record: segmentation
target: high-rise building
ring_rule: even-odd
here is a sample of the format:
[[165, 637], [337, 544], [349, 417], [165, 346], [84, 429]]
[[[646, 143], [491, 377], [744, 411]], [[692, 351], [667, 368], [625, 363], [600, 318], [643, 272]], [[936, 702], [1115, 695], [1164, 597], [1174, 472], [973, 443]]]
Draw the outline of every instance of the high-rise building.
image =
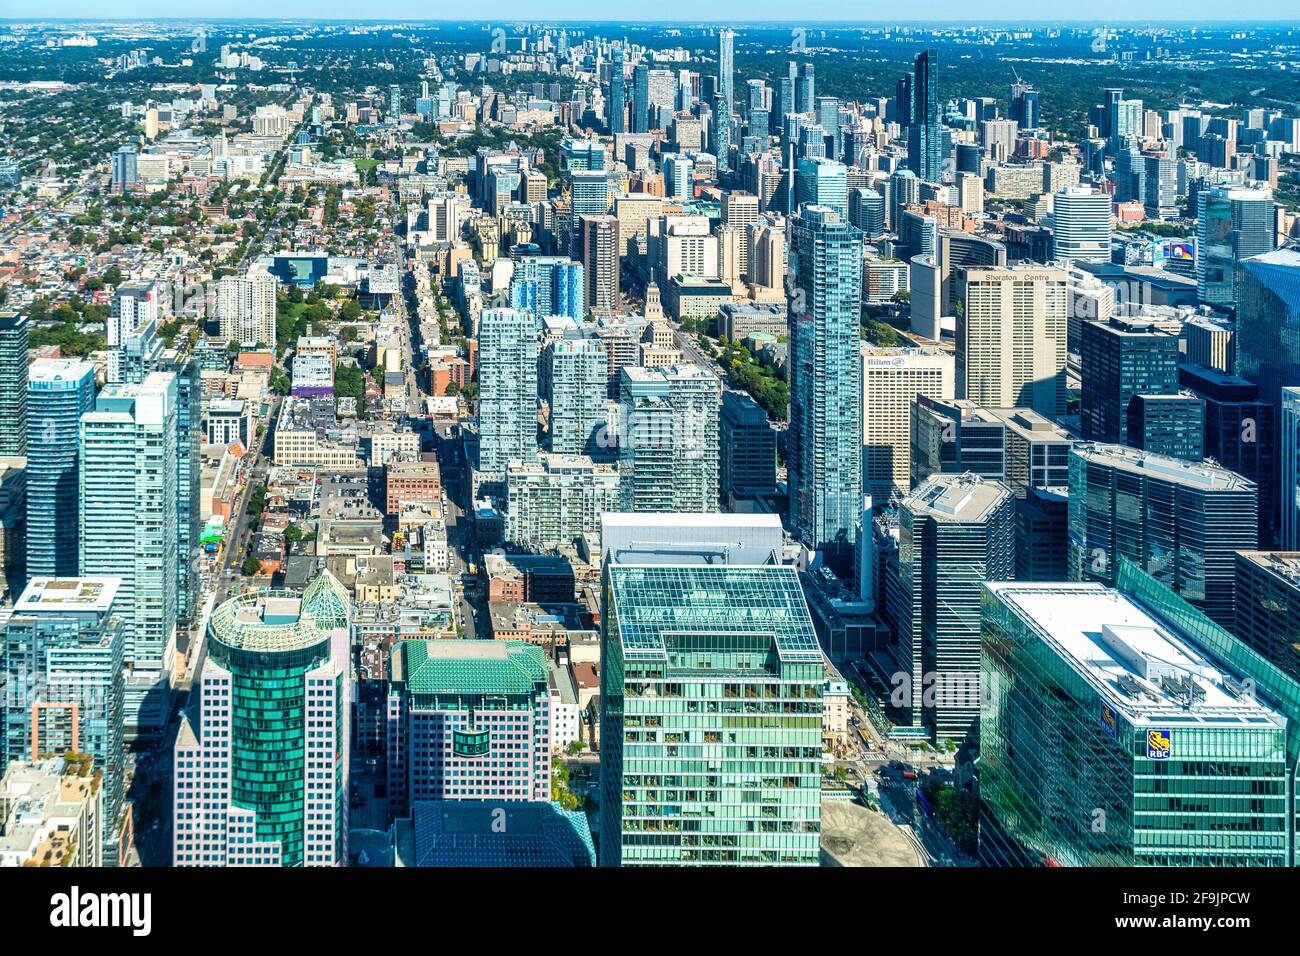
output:
[[133, 672], [160, 671], [172, 645], [178, 613], [176, 564], [187, 559], [179, 553], [179, 444], [177, 379], [173, 372], [153, 372], [137, 385], [107, 385], [96, 399], [96, 408], [82, 415], [79, 441], [80, 573], [84, 575], [118, 575], [117, 609], [124, 626], [126, 663]]
[[1300, 552], [1237, 552], [1235, 567], [1236, 615], [1232, 633], [1242, 642], [1294, 680], [1300, 681]]
[[911, 408], [911, 487], [916, 488], [933, 474], [967, 474], [993, 481], [1002, 481], [1006, 473], [1005, 423], [988, 410], [965, 400], [944, 401], [918, 394]]
[[1053, 196], [1053, 259], [1062, 263], [1077, 261], [1107, 263], [1111, 262], [1112, 196], [1088, 186], [1068, 186]]
[[810, 63], [804, 63], [800, 69], [796, 89], [796, 107], [794, 111], [800, 113], [812, 113], [815, 109], [816, 98], [815, 93], [815, 66]]
[[625, 367], [621, 370], [618, 443], [619, 463], [620, 510], [627, 512], [710, 512], [719, 510], [719, 445], [718, 428], [721, 387], [717, 378], [703, 366], [684, 364], [662, 368]]
[[551, 750], [553, 719], [546, 658], [541, 647], [517, 641], [450, 641], [413, 639], [398, 642], [391, 653], [386, 719], [388, 800], [394, 815], [408, 816], [416, 803], [435, 801], [545, 802], [551, 800]]
[[1284, 551], [1300, 551], [1300, 387], [1281, 388], [1279, 413], [1280, 509], [1278, 517], [1280, 545]]
[[517, 260], [509, 289], [511, 309], [523, 309], [529, 311], [538, 322], [551, 316], [565, 316], [581, 323], [586, 314], [585, 303], [584, 269], [582, 264], [563, 256], [542, 256], [524, 255]]
[[796, 204], [799, 208], [815, 205], [829, 208], [842, 218], [848, 218], [847, 168], [841, 163], [823, 157], [801, 158], [796, 172], [795, 197]]
[[763, 408], [745, 392], [725, 391], [722, 396], [720, 423], [720, 490], [723, 500], [775, 493], [776, 488], [776, 435]]
[[620, 284], [619, 221], [614, 215], [594, 216], [583, 216], [580, 221], [581, 235], [582, 265], [586, 283], [585, 297], [587, 309], [592, 312], [617, 310], [621, 305]]
[[348, 862], [351, 681], [349, 676], [350, 594], [327, 572], [323, 572], [302, 592], [272, 589], [246, 592], [218, 605], [208, 622], [207, 653], [195, 677], [195, 712], [182, 716], [173, 751], [173, 866], [344, 866]]
[[724, 28], [718, 31], [719, 58], [718, 77], [719, 92], [717, 109], [715, 117], [714, 151], [717, 158], [717, 166], [719, 174], [724, 174], [730, 170], [730, 151], [734, 110], [734, 31]]
[[920, 180], [935, 183], [941, 182], [942, 164], [942, 136], [938, 92], [938, 52], [933, 48], [917, 55], [914, 66], [914, 77], [911, 88], [912, 110], [911, 123], [908, 128], [908, 166]]
[[1204, 456], [1256, 483], [1259, 489], [1260, 535], [1262, 541], [1270, 542], [1278, 531], [1278, 478], [1276, 466], [1278, 459], [1278, 409], [1259, 398], [1259, 386], [1242, 378], [1198, 365], [1184, 364], [1179, 367], [1179, 386], [1196, 394], [1204, 402]]
[[1071, 451], [1069, 501], [1070, 579], [1113, 583], [1121, 557], [1130, 560], [1216, 621], [1231, 627], [1234, 617], [1233, 552], [1258, 548], [1258, 516], [1257, 485], [1243, 477], [1211, 463], [1196, 463], [1113, 444], [1079, 443]]
[[1106, 321], [1089, 321], [1082, 323], [1080, 376], [1081, 382], [1080, 413], [1082, 434], [1085, 439], [1137, 446], [1140, 437], [1129, 432], [1131, 407], [1136, 396], [1177, 394], [1178, 387], [1179, 340], [1177, 335], [1145, 318], [1112, 317]]
[[544, 550], [570, 546], [585, 535], [599, 532], [600, 515], [619, 508], [619, 473], [612, 464], [594, 462], [588, 455], [539, 453], [537, 462], [529, 464], [513, 461], [507, 466], [505, 480], [504, 542]]
[[580, 255], [582, 234], [581, 229], [582, 216], [604, 216], [611, 212], [612, 206], [609, 173], [603, 170], [576, 170], [570, 173], [570, 225], [572, 240], [571, 252], [576, 259]]
[[774, 563], [781, 544], [780, 524], [751, 516], [678, 514], [655, 516], [605, 515], [601, 539], [606, 556], [603, 580], [601, 703], [602, 866], [711, 865], [816, 866], [819, 858], [821, 742], [825, 666], [796, 569]]
[[1260, 385], [1260, 398], [1276, 406], [1281, 404], [1281, 388], [1300, 382], [1300, 343], [1291, 331], [1300, 325], [1300, 249], [1283, 248], [1243, 261], [1238, 268], [1235, 281], [1237, 330], [1237, 357], [1239, 374]]
[[0, 456], [22, 456], [26, 454], [27, 443], [28, 379], [28, 318], [15, 310], [0, 310]]
[[243, 276], [225, 276], [218, 283], [216, 308], [222, 337], [239, 344], [258, 345], [265, 348], [274, 348], [276, 341], [276, 301], [277, 279], [268, 272], [251, 271]]
[[79, 537], [79, 471], [78, 440], [80, 419], [94, 402], [94, 365], [77, 359], [41, 359], [31, 364], [28, 374], [27, 469], [27, 572], [28, 576], [71, 577], [78, 573]]
[[1149, 452], [1199, 462], [1204, 456], [1204, 432], [1205, 402], [1191, 391], [1168, 394], [1138, 394], [1134, 396], [1128, 410], [1127, 432], [1133, 447]]
[[479, 387], [479, 471], [492, 474], [502, 474], [510, 460], [535, 461], [537, 452], [538, 348], [537, 323], [532, 313], [521, 309], [485, 309], [480, 316], [478, 343]]
[[899, 512], [899, 573], [903, 598], [898, 624], [897, 662], [903, 679], [904, 709], [913, 725], [926, 727], [934, 739], [962, 741], [979, 716], [980, 596], [984, 581], [1010, 580], [1015, 570], [1014, 497], [1002, 483], [965, 475], [932, 475], [903, 500]]
[[135, 185], [139, 180], [137, 165], [138, 157], [138, 152], [134, 147], [122, 146], [112, 154], [112, 163], [111, 186], [114, 192], [121, 192]]
[[952, 352], [938, 348], [879, 348], [863, 345], [861, 352], [862, 376], [862, 430], [864, 490], [880, 502], [888, 502], [894, 492], [905, 493], [910, 488], [911, 458], [911, 419], [913, 402], [920, 396], [943, 401], [955, 398], [955, 367]]
[[1038, 267], [1012, 268], [968, 268], [956, 270], [957, 296], [965, 305], [956, 327], [957, 352], [956, 356], [957, 396], [987, 407], [1028, 407], [1051, 419], [1066, 413], [1067, 273], [1061, 269]]
[[797, 538], [809, 547], [844, 557], [853, 550], [862, 502], [862, 430], [860, 334], [863, 251], [863, 235], [834, 210], [818, 205], [804, 207], [791, 222], [790, 284], [788, 297], [791, 415], [787, 438], [788, 481], [792, 530]]
[[557, 340], [546, 347], [544, 373], [546, 397], [549, 405], [549, 449], [554, 453], [570, 455], [592, 455], [597, 453], [601, 429], [607, 418], [605, 400], [608, 378], [609, 356], [603, 342], [597, 338]]
[[0, 631], [0, 679], [5, 685], [5, 707], [0, 708], [0, 765], [56, 753], [87, 754], [93, 758], [94, 769], [103, 773], [107, 826], [104, 841], [114, 840], [125, 793], [125, 767], [123, 725], [123, 632], [115, 603], [119, 582], [115, 577], [59, 578], [35, 577], [29, 582]]
[[611, 50], [609, 105], [607, 109], [609, 127], [611, 134], [620, 134], [626, 132], [626, 99], [624, 62], [625, 54], [622, 46], [616, 43]]
[[126, 381], [123, 365], [124, 353], [129, 339], [136, 335], [149, 336], [159, 317], [159, 295], [155, 282], [126, 282], [116, 289], [106, 325], [106, 343], [109, 349], [107, 380], [110, 384]]
[[[987, 866], [1290, 866], [1294, 824], [1288, 815], [1288, 778], [1295, 759], [1288, 752], [1288, 715], [1277, 711], [1272, 694], [1252, 687], [1265, 676], [1254, 668], [1254, 654], [1163, 588], [1146, 579], [1143, 593], [1131, 596], [1095, 583], [1059, 584], [992, 583], [985, 585], [982, 624], [982, 683], [985, 690], [980, 722], [980, 856]], [[1035, 743], [1047, 725], [1057, 729], [1050, 748]], [[1225, 786], [1225, 781], [1248, 780], [1249, 784]]]
[[1274, 218], [1272, 197], [1266, 190], [1223, 187], [1210, 187], [1199, 192], [1197, 199], [1197, 297], [1200, 302], [1231, 308], [1237, 306], [1236, 276], [1238, 268], [1245, 260], [1268, 253], [1274, 248]]

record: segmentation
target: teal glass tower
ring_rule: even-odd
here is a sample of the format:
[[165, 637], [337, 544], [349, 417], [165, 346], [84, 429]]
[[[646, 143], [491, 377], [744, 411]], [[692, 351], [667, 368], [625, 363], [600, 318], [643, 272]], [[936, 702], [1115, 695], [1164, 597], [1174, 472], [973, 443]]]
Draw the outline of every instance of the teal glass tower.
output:
[[815, 205], [804, 207], [793, 220], [790, 265], [792, 281], [788, 310], [789, 316], [791, 414], [787, 436], [788, 479], [792, 528], [796, 537], [812, 549], [851, 554], [862, 507], [862, 455], [860, 317], [863, 254], [862, 234], [831, 208]]
[[173, 750], [174, 787], [174, 866], [340, 866], [347, 862], [350, 705], [348, 650], [351, 622], [349, 593], [326, 571], [301, 592], [265, 589], [242, 594], [216, 607], [208, 624], [208, 653], [196, 678], [198, 710], [182, 719]]
[[605, 570], [602, 648], [602, 805], [601, 866], [815, 866], [820, 859], [821, 740], [824, 664], [795, 568], [775, 565], [640, 565], [609, 562]]
[[79, 536], [78, 501], [79, 479], [78, 435], [80, 419], [94, 402], [94, 366], [88, 362], [70, 359], [42, 359], [30, 364], [28, 378], [27, 576], [75, 576], [78, 572]]
[[718, 174], [725, 174], [730, 168], [730, 151], [734, 110], [734, 31], [725, 28], [718, 31], [718, 54], [719, 58], [718, 77], [718, 94], [715, 121], [715, 150]]
[[1289, 808], [1296, 736], [1290, 729], [1299, 697], [1296, 685], [1144, 573], [1124, 561], [1118, 591], [1096, 583], [1062, 584], [991, 583], [984, 586], [981, 625], [983, 696], [980, 729], [980, 854], [985, 865], [1112, 866], [1288, 866], [1293, 858], [1294, 821]]

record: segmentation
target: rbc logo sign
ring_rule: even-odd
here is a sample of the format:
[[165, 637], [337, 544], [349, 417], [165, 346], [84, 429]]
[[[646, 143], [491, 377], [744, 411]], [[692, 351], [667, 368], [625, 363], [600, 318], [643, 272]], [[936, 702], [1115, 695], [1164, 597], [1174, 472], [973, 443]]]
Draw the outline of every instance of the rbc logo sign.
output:
[[1172, 751], [1171, 738], [1171, 731], [1166, 729], [1149, 729], [1147, 733], [1147, 757], [1154, 760], [1169, 760]]

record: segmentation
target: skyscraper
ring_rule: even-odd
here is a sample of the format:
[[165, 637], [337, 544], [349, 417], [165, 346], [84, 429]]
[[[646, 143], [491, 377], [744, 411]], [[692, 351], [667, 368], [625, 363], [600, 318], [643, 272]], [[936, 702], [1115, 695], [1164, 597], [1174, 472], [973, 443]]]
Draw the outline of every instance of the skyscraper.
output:
[[800, 158], [796, 174], [796, 203], [798, 207], [817, 205], [826, 207], [834, 211], [839, 217], [847, 219], [848, 213], [847, 186], [847, 169], [843, 164], [827, 158]]
[[538, 346], [537, 323], [531, 312], [513, 309], [485, 309], [480, 317], [479, 336], [479, 471], [492, 474], [503, 474], [510, 460], [534, 461], [537, 453]]
[[[985, 865], [1034, 866], [1290, 866], [1294, 827], [1286, 799], [1294, 761], [1287, 727], [1294, 714], [1278, 712], [1275, 701], [1294, 700], [1295, 684], [1266, 673], [1257, 655], [1141, 573], [1126, 566], [1120, 577], [1146, 579], [1132, 595], [1096, 584], [987, 583], [982, 621], [982, 684], [985, 689], [980, 722], [980, 856]], [[1037, 742], [1046, 726], [1057, 728], [1050, 747]], [[1244, 786], [1224, 782], [1250, 779]]]
[[618, 442], [621, 510], [628, 512], [718, 511], [719, 453], [718, 418], [721, 390], [719, 380], [703, 366], [683, 364], [664, 368], [623, 367], [621, 374]]
[[116, 577], [58, 578], [36, 577], [29, 582], [0, 631], [0, 680], [5, 684], [5, 707], [0, 708], [0, 765], [13, 760], [36, 759], [41, 753], [88, 753], [103, 776], [107, 820], [103, 842], [115, 842], [125, 792], [123, 718], [123, 632], [115, 601], [119, 583]]
[[528, 311], [538, 323], [550, 316], [566, 316], [579, 323], [586, 315], [583, 264], [563, 256], [546, 256], [524, 255], [517, 260], [509, 289], [511, 309], [522, 309]]
[[904, 681], [895, 685], [913, 725], [926, 727], [934, 739], [962, 741], [979, 715], [980, 595], [983, 582], [1011, 579], [1015, 566], [1014, 498], [1001, 482], [984, 480], [973, 474], [933, 474], [902, 501], [899, 514], [899, 576], [904, 599], [899, 614], [898, 664]]
[[551, 751], [553, 720], [546, 656], [543, 648], [518, 641], [448, 641], [415, 639], [398, 642], [392, 653], [386, 720], [388, 795], [394, 815], [407, 816], [415, 803], [430, 801], [548, 802], [551, 798]]
[[1286, 551], [1300, 551], [1300, 387], [1284, 387], [1280, 391], [1279, 425], [1280, 492], [1281, 502], [1279, 517], [1280, 547]]
[[267, 272], [251, 271], [243, 276], [226, 276], [221, 279], [218, 286], [216, 307], [222, 337], [239, 344], [259, 345], [265, 348], [274, 348], [276, 341], [276, 299], [277, 279]]
[[724, 28], [718, 31], [719, 55], [718, 81], [719, 85], [718, 107], [715, 118], [715, 151], [719, 174], [725, 174], [730, 168], [730, 155], [731, 136], [734, 112], [734, 31]]
[[861, 416], [860, 313], [862, 289], [862, 234], [831, 208], [817, 205], [803, 207], [791, 223], [789, 317], [791, 415], [787, 437], [788, 478], [792, 532], [809, 548], [827, 551], [831, 558], [844, 561], [851, 554], [862, 505], [862, 433]]
[[680, 514], [655, 516], [605, 515], [601, 537], [606, 556], [602, 589], [601, 684], [602, 729], [600, 862], [602, 866], [818, 865], [820, 838], [820, 757], [825, 666], [796, 569], [774, 563], [782, 542], [779, 522], [754, 516]]
[[1260, 398], [1276, 406], [1280, 405], [1280, 390], [1300, 382], [1300, 343], [1294, 331], [1300, 326], [1300, 249], [1282, 248], [1246, 260], [1239, 265], [1234, 282], [1237, 305], [1237, 358], [1240, 375], [1260, 385]]
[[1166, 395], [1178, 392], [1179, 337], [1142, 318], [1112, 317], [1106, 321], [1089, 321], [1082, 323], [1080, 354], [1081, 401], [1080, 410], [1082, 436], [1088, 440], [1137, 445], [1141, 437], [1129, 433], [1130, 407], [1137, 395]]
[[1094, 190], [1091, 186], [1070, 186], [1055, 194], [1053, 198], [1053, 259], [1063, 262], [1090, 262], [1109, 263], [1111, 259], [1112, 200], [1109, 194]]
[[634, 72], [633, 107], [633, 132], [638, 133], [650, 132], [650, 88], [648, 63], [643, 61], [636, 66]]
[[14, 310], [0, 310], [0, 456], [24, 456], [27, 449], [28, 364], [28, 321], [26, 316]]
[[27, 576], [70, 577], [78, 573], [79, 537], [79, 471], [78, 440], [80, 419], [94, 401], [94, 365], [76, 359], [40, 359], [30, 365], [28, 379]]
[[1197, 198], [1197, 297], [1200, 302], [1232, 308], [1237, 305], [1235, 278], [1238, 266], [1251, 257], [1267, 253], [1274, 248], [1273, 201], [1266, 190], [1223, 187], [1211, 187], [1201, 191]]
[[1258, 505], [1256, 484], [1212, 463], [1195, 463], [1112, 444], [1079, 443], [1071, 451], [1069, 490], [1070, 579], [1114, 582], [1121, 557], [1130, 560], [1216, 621], [1231, 627], [1234, 616], [1233, 554], [1238, 550], [1254, 550], [1258, 545]]
[[862, 437], [865, 491], [881, 502], [888, 501], [894, 492], [906, 493], [910, 487], [911, 412], [914, 401], [923, 396], [937, 400], [952, 400], [955, 396], [954, 358], [950, 351], [939, 348], [880, 348], [864, 345], [862, 349]]
[[801, 68], [797, 83], [796, 96], [796, 113], [812, 113], [815, 108], [815, 66], [810, 63], [804, 63]]
[[908, 128], [908, 166], [921, 181], [940, 183], [942, 168], [942, 132], [940, 121], [937, 81], [938, 50], [931, 49], [918, 54], [915, 61], [911, 95], [913, 106], [912, 122]]
[[599, 432], [606, 419], [605, 399], [608, 379], [609, 355], [601, 340], [593, 338], [559, 340], [548, 344], [545, 355], [546, 396], [549, 406], [549, 448], [554, 453], [570, 455], [595, 455], [598, 451]]
[[957, 396], [987, 407], [1028, 407], [1051, 419], [1063, 414], [1066, 406], [1065, 383], [1067, 316], [1067, 274], [1064, 270], [1041, 267], [1009, 268], [968, 268], [956, 269], [957, 294], [965, 306], [957, 322]]
[[720, 425], [720, 489], [724, 500], [734, 495], [739, 497], [773, 493], [776, 488], [776, 435], [764, 410], [745, 392], [727, 391], [722, 394]]
[[348, 863], [348, 821], [351, 696], [349, 679], [350, 595], [328, 572], [323, 572], [302, 592], [268, 589], [243, 593], [216, 607], [208, 624], [207, 653], [195, 678], [196, 710], [183, 716], [173, 750], [173, 866], [342, 866]]
[[583, 215], [580, 220], [582, 266], [586, 284], [585, 297], [587, 310], [593, 312], [605, 312], [617, 310], [621, 304], [620, 285], [619, 224], [617, 217], [610, 215]]
[[82, 415], [79, 444], [80, 574], [119, 576], [118, 608], [125, 630], [125, 661], [134, 672], [160, 671], [175, 630], [179, 603], [176, 596], [179, 529], [177, 386], [175, 373], [152, 372], [139, 384], [105, 386], [97, 398], [95, 410]]
[[626, 131], [626, 101], [624, 63], [624, 50], [620, 44], [615, 44], [611, 51], [610, 97], [608, 111], [608, 126], [612, 134], [619, 134]]

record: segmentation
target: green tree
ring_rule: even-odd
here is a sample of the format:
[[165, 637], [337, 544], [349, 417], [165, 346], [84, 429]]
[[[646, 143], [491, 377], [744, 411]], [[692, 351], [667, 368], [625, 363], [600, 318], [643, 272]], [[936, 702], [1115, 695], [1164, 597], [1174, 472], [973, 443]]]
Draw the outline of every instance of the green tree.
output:
[[244, 576], [249, 577], [253, 576], [259, 573], [261, 565], [258, 559], [251, 554], [246, 556], [241, 566], [241, 570]]

